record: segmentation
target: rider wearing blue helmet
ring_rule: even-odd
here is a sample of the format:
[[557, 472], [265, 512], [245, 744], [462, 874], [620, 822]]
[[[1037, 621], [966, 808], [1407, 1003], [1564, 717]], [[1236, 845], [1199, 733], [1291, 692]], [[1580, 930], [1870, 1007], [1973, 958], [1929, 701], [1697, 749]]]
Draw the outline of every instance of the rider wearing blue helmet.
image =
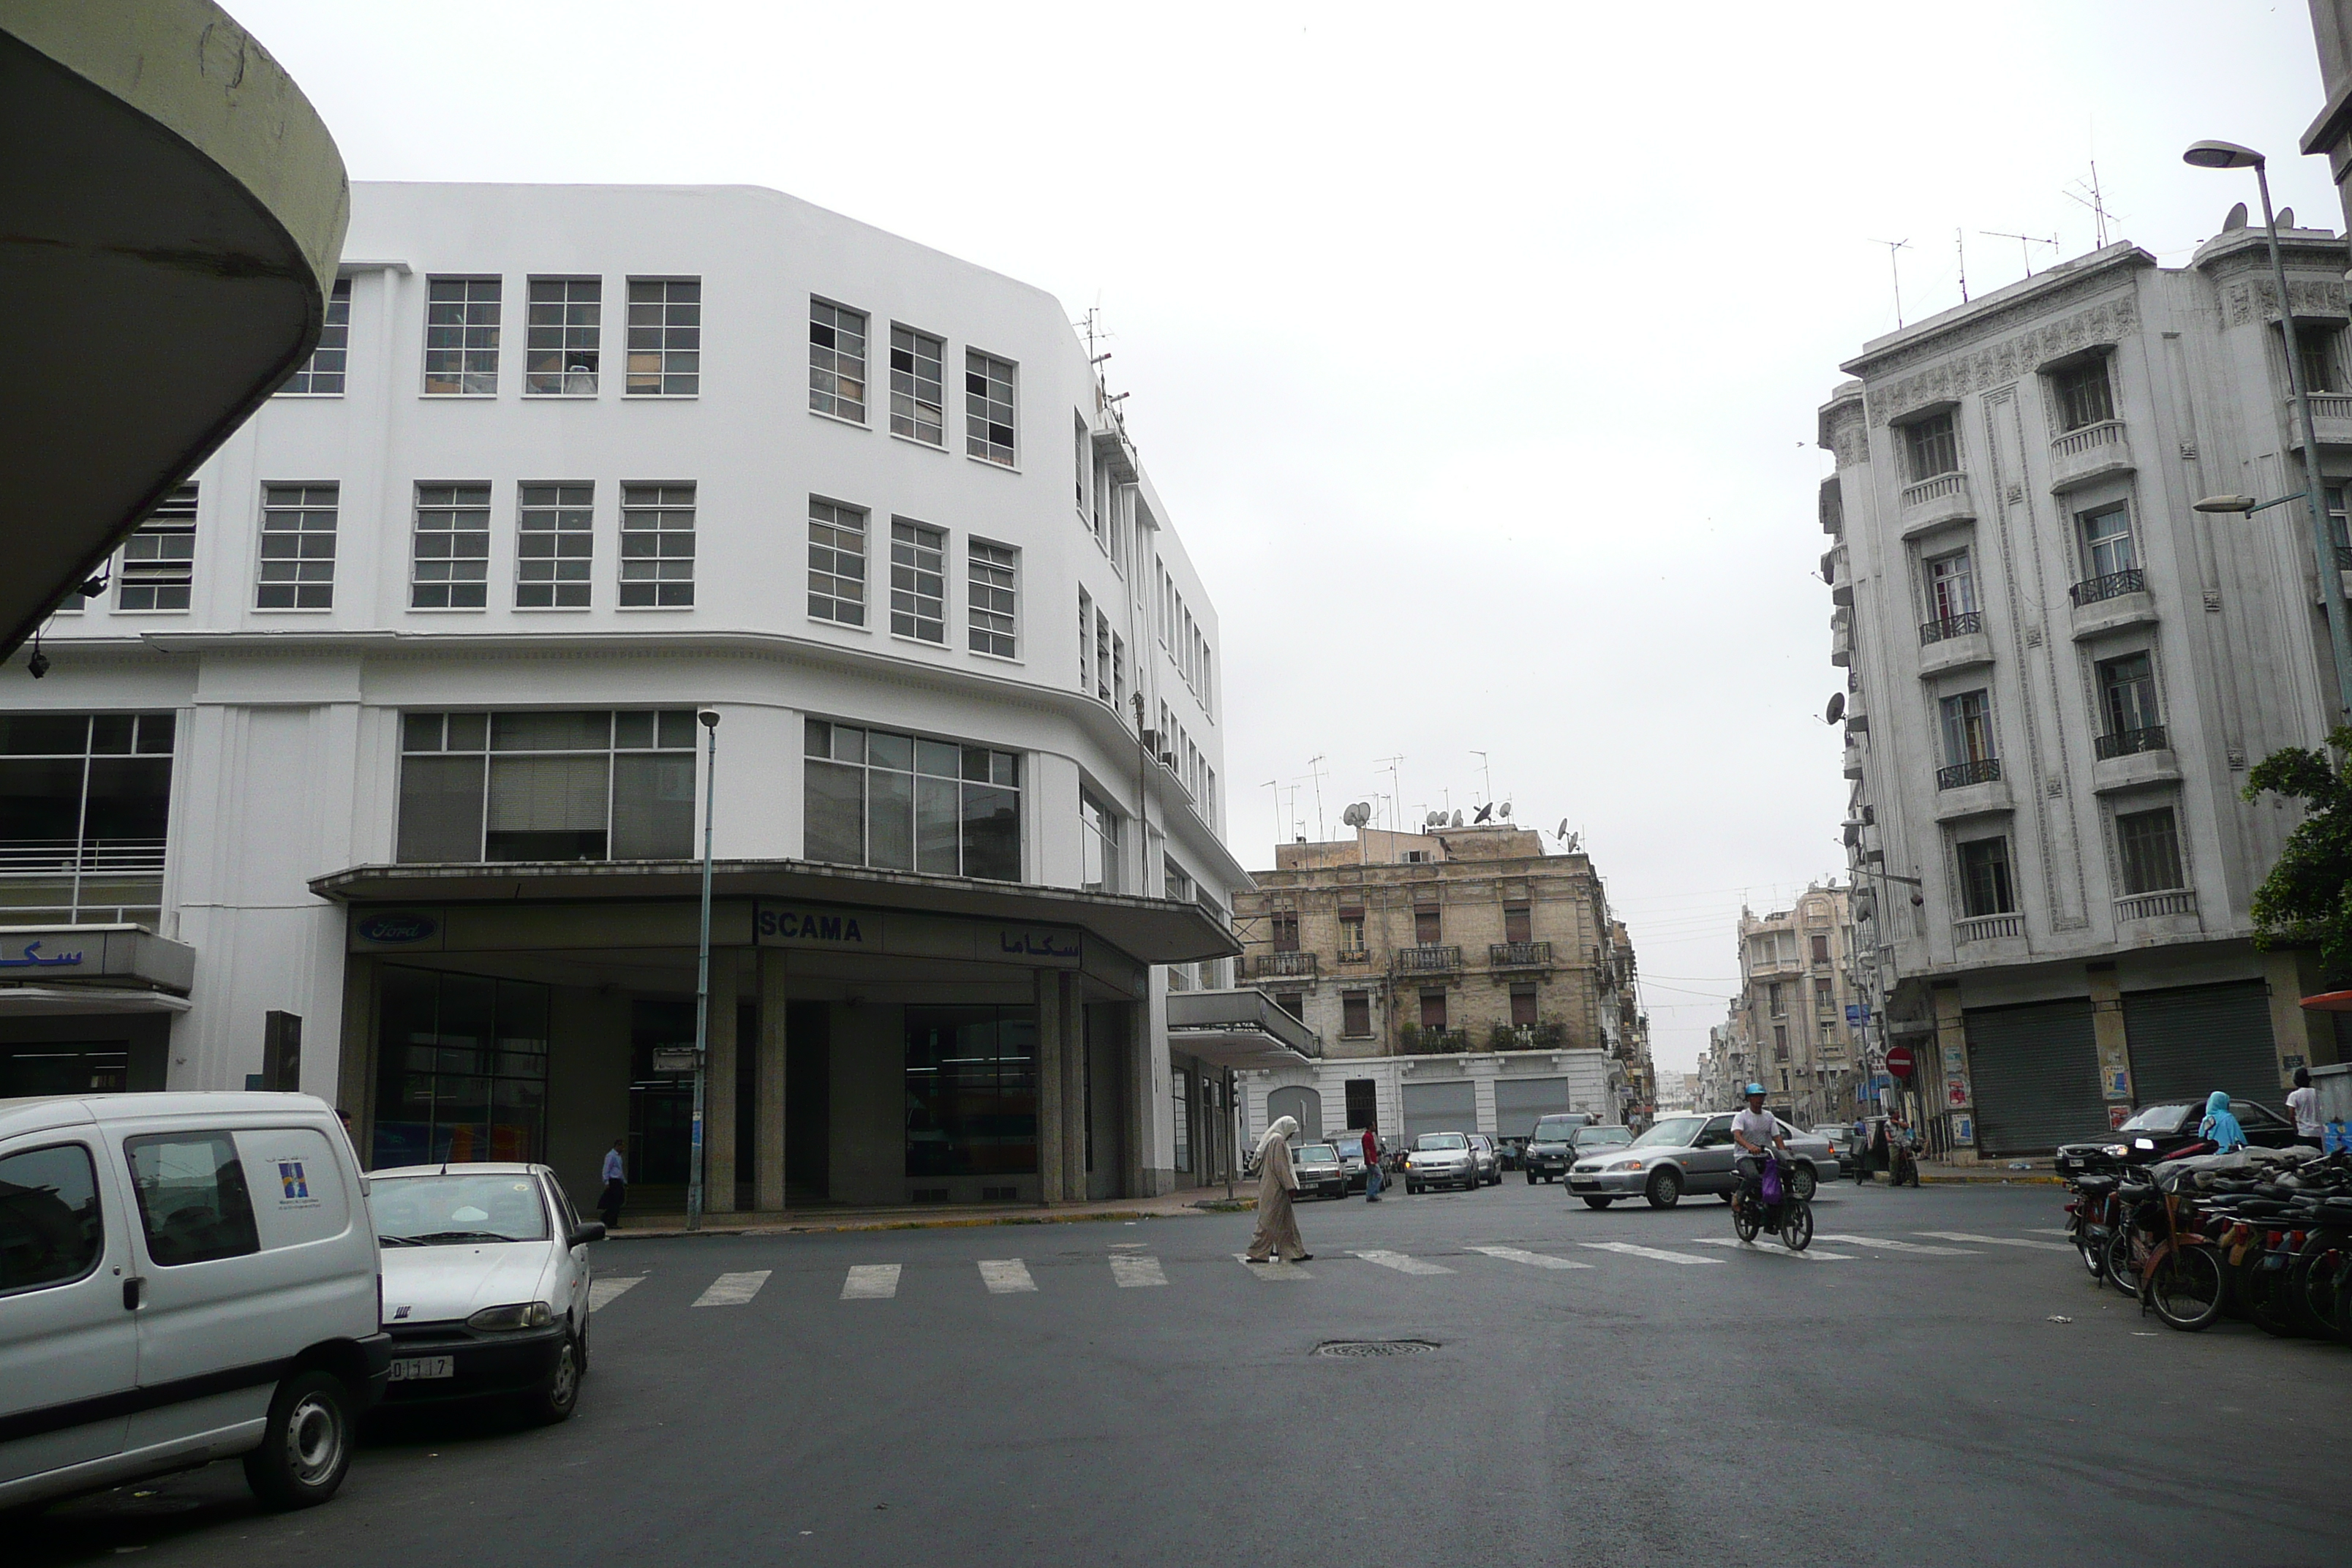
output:
[[1769, 1149], [1777, 1145], [1785, 1152], [1785, 1141], [1778, 1118], [1763, 1108], [1767, 1089], [1758, 1081], [1746, 1085], [1747, 1107], [1733, 1116], [1731, 1126], [1732, 1138], [1740, 1152], [1737, 1163], [1744, 1188], [1752, 1194], [1759, 1191], [1764, 1160]]

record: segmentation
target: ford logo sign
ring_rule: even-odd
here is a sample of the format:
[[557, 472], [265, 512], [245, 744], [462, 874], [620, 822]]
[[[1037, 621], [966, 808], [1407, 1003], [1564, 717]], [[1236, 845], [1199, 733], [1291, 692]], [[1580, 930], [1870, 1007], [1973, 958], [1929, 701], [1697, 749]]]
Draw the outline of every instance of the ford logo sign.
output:
[[376, 913], [363, 918], [356, 925], [357, 934], [365, 941], [386, 943], [405, 943], [425, 940], [437, 932], [438, 921], [431, 916], [415, 912]]

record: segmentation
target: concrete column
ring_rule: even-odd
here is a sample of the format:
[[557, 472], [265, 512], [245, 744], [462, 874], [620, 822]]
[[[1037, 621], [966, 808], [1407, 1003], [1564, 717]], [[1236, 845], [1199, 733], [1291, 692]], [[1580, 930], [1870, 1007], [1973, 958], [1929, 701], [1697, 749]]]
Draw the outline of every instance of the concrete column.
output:
[[1063, 1043], [1063, 1098], [1062, 1184], [1066, 1201], [1082, 1201], [1089, 1194], [1086, 1164], [1087, 1133], [1087, 1055], [1083, 1032], [1076, 1026], [1074, 1013], [1076, 976], [1068, 972], [1050, 972], [1052, 1007], [1059, 1022], [1057, 1031]]
[[782, 1211], [785, 1203], [786, 985], [786, 952], [765, 948], [758, 952], [760, 1037], [756, 1064], [754, 1133], [755, 1207], [763, 1212]]
[[2310, 950], [2263, 953], [2264, 977], [2268, 984], [2270, 1011], [2282, 1085], [2290, 1084], [2294, 1068], [2334, 1064], [2337, 1060], [2333, 1014], [2302, 1009], [2299, 999], [2325, 990], [2317, 952]]
[[1125, 1117], [1128, 1131], [1122, 1173], [1123, 1195], [1139, 1198], [1160, 1195], [1152, 1175], [1153, 1161], [1166, 1156], [1156, 1135], [1157, 1119], [1163, 1111], [1159, 1102], [1166, 1091], [1150, 1050], [1146, 1031], [1136, 1023], [1134, 1005], [1099, 1005], [1096, 1016], [1107, 1027], [1125, 1031], [1118, 1047], [1128, 1068], [1129, 1093]]
[[737, 1157], [736, 1142], [737, 1100], [739, 955], [734, 949], [715, 949], [712, 952], [707, 1038], [705, 1133], [705, 1209], [724, 1214], [736, 1210]]
[[1040, 1203], [1054, 1204], [1065, 1201], [1066, 1173], [1066, 1063], [1073, 1049], [1065, 1036], [1065, 1018], [1060, 1004], [1060, 973], [1050, 969], [1033, 970], [1033, 993], [1037, 1026], [1036, 1094], [1037, 1167]]
[[2103, 1096], [2108, 1102], [2129, 1102], [2133, 1098], [2130, 1061], [2116, 967], [2112, 963], [2095, 963], [2085, 966], [2094, 1027], [2094, 1040]]
[[[1935, 1076], [1915, 1077], [1911, 1088], [1921, 1109], [1923, 1121], [1965, 1108], [1950, 1104], [1942, 1079], [1957, 1064], [1965, 1078], [1967, 1057], [1965, 1025], [1958, 987], [1946, 984], [1934, 987], [1933, 997], [1939, 1072]], [[1945, 1156], [1959, 1163], [1973, 1163], [1977, 1155], [1973, 1143], [1963, 1145], [1953, 1141]], [[1965, 1109], [1973, 1125], [1974, 1119], [1972, 1100]], [[1920, 1063], [1914, 1074], [1925, 1074], [1928, 1064]]]

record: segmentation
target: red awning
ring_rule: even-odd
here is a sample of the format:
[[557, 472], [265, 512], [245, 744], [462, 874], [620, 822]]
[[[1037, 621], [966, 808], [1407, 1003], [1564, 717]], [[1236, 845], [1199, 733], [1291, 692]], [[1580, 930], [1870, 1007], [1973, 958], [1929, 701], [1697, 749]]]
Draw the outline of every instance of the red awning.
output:
[[2352, 1012], [2352, 991], [2340, 991], [2304, 997], [2300, 1004], [2305, 1009], [2336, 1012]]

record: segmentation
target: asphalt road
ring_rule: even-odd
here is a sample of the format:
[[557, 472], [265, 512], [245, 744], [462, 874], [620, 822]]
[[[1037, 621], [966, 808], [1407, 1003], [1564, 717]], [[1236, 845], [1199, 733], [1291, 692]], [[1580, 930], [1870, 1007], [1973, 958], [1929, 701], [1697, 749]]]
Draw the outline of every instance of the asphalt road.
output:
[[[1823, 1188], [1811, 1258], [1728, 1246], [1728, 1213], [1713, 1199], [1595, 1213], [1516, 1176], [1483, 1193], [1300, 1205], [1312, 1263], [1274, 1279], [1239, 1264], [1253, 1215], [783, 1237], [611, 1240], [595, 1249], [604, 1291], [580, 1412], [564, 1426], [533, 1430], [487, 1414], [379, 1426], [335, 1502], [297, 1516], [257, 1513], [233, 1464], [56, 1507], [8, 1542], [11, 1564], [93, 1562], [126, 1553], [169, 1564], [591, 1564], [1424, 1563], [1504, 1563], [2153, 1564], [2193, 1553], [2243, 1565], [2342, 1563], [2352, 1350], [2266, 1338], [2241, 1322], [2184, 1336], [2091, 1284], [2052, 1231], [2063, 1221], [2054, 1187]], [[1426, 1352], [1361, 1359], [1314, 1354], [1325, 1341], [1431, 1341]], [[719, 1275], [767, 1273], [740, 1305], [695, 1305]]]

